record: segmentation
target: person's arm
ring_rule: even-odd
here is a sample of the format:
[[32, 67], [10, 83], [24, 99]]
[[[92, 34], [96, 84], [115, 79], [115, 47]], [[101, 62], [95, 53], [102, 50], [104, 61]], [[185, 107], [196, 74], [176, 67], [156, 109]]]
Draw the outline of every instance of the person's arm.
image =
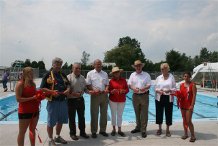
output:
[[161, 95], [163, 94], [163, 90], [159, 89], [158, 86], [159, 78], [157, 76], [155, 83], [155, 92]]
[[151, 83], [151, 78], [149, 74], [147, 74], [147, 82], [145, 86], [141, 89], [139, 90], [142, 92], [146, 92], [150, 89]]
[[136, 88], [133, 84], [132, 82], [133, 78], [132, 80], [133, 76], [133, 72], [130, 76], [130, 77], [128, 81], [128, 85], [131, 90], [133, 90], [134, 93], [138, 93], [139, 92], [139, 88]]
[[29, 97], [22, 97], [23, 87], [24, 86], [22, 82], [18, 82], [16, 86], [15, 92], [16, 96], [17, 103], [18, 102], [22, 102], [20, 103], [25, 102], [32, 100], [35, 100], [36, 99], [35, 96]]
[[195, 104], [196, 98], [197, 89], [195, 84], [193, 84], [192, 91], [193, 93], [193, 97], [191, 105], [189, 109], [192, 110], [193, 110]]

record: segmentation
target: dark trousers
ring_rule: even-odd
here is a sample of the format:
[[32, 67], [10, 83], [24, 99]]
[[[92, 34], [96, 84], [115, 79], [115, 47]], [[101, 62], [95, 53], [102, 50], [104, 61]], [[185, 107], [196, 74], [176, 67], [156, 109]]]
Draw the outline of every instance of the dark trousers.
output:
[[166, 126], [167, 125], [169, 126], [172, 125], [172, 116], [173, 106], [173, 102], [170, 102], [170, 98], [169, 95], [162, 95], [161, 94], [160, 101], [155, 100], [156, 110], [156, 124], [162, 124], [163, 122], [163, 113], [165, 109]]
[[76, 123], [75, 119], [76, 117], [76, 113], [77, 111], [78, 119], [78, 123], [80, 131], [80, 134], [84, 134], [85, 132], [85, 109], [84, 98], [82, 97], [78, 98], [72, 99], [68, 99], [68, 109], [69, 121], [70, 135], [76, 135]]
[[2, 80], [4, 90], [6, 87], [7, 89], [7, 80]]

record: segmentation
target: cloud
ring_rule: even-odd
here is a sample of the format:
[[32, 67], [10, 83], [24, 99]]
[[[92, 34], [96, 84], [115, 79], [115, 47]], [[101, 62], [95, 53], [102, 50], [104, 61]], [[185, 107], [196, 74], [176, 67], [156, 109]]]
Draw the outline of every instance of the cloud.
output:
[[174, 1], [170, 0], [164, 1], [154, 1], [148, 0], [144, 1], [138, 0], [134, 1], [128, 0], [115, 1], [115, 0], [96, 1], [82, 0], [84, 1], [60, 0], [5, 0], [1, 2], [0, 27], [1, 25], [0, 56], [0, 65], [10, 65], [11, 62], [17, 59], [23, 60], [27, 58], [38, 61], [43, 59], [48, 69], [51, 65], [51, 60], [57, 56], [62, 58], [66, 62], [71, 63], [75, 61], [80, 61], [83, 50], [90, 54], [90, 62], [97, 58], [104, 59], [104, 53], [117, 45], [119, 38], [129, 36], [136, 39], [141, 43], [141, 47], [147, 58], [155, 62], [157, 62], [165, 59], [165, 52], [175, 48], [179, 51], [192, 56], [198, 55], [199, 50], [203, 47], [207, 47], [210, 51], [218, 49], [217, 34], [218, 16], [217, 12], [218, 8], [218, 2], [211, 0], [202, 0], [198, 2], [193, 0], [187, 1]]

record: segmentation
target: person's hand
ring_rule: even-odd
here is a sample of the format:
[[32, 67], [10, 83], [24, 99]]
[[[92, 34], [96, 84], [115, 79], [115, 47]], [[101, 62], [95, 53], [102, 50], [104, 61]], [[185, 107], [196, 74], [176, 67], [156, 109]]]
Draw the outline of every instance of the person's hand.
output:
[[70, 89], [68, 89], [64, 91], [63, 94], [67, 96], [70, 94]]
[[133, 91], [135, 93], [139, 93], [139, 88], [134, 88]]
[[96, 91], [92, 90], [90, 90], [87, 92], [91, 95], [97, 95]]
[[50, 92], [53, 97], [57, 97], [59, 95], [57, 91], [58, 90], [51, 90]]
[[156, 90], [158, 91], [155, 91], [161, 95], [164, 93], [163, 90]]
[[125, 94], [126, 92], [126, 90], [124, 89], [120, 89], [120, 94]]
[[169, 89], [165, 89], [163, 90], [166, 94], [171, 92], [171, 90]]
[[148, 89], [147, 88], [143, 88], [139, 90], [143, 93], [144, 93], [148, 91]]
[[193, 111], [194, 106], [191, 105], [189, 108], [189, 110]]
[[110, 91], [111, 94], [115, 94], [117, 91], [117, 89], [114, 89]]
[[106, 90], [105, 88], [104, 93], [108, 94], [110, 92], [107, 88]]

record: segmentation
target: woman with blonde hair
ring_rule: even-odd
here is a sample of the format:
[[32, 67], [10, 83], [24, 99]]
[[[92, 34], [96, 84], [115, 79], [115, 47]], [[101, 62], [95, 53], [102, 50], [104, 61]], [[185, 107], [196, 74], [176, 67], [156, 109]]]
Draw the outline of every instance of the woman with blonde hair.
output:
[[168, 63], [162, 63], [160, 67], [161, 71], [162, 74], [156, 78], [155, 92], [156, 94], [155, 98], [156, 114], [156, 124], [160, 125], [159, 126], [159, 128], [156, 133], [157, 135], [161, 135], [162, 133], [163, 114], [165, 110], [166, 124], [166, 136], [168, 137], [172, 136], [171, 135], [169, 128], [172, 124], [172, 120], [173, 104], [173, 95], [171, 95], [171, 92], [176, 90], [176, 83], [174, 78], [172, 74], [169, 73], [170, 68], [169, 67]]
[[17, 102], [19, 103], [18, 108], [19, 127], [19, 131], [17, 139], [18, 146], [24, 146], [24, 140], [27, 129], [29, 126], [29, 137], [31, 145], [31, 146], [35, 146], [35, 129], [38, 122], [39, 114], [39, 106], [40, 102], [36, 99], [35, 95], [36, 91], [36, 86], [33, 80], [33, 69], [30, 67], [26, 67], [23, 69], [22, 78], [20, 81], [19, 80], [16, 86], [16, 92], [15, 90]]

